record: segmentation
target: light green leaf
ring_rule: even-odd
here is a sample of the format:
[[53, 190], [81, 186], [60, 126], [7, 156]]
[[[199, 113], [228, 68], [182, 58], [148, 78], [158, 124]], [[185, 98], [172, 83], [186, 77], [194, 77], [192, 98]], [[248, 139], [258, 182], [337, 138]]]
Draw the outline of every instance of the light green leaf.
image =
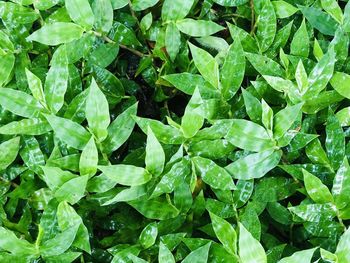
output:
[[164, 220], [172, 218], [174, 218], [179, 215], [179, 210], [174, 206], [167, 201], [163, 199], [153, 199], [149, 200], [141, 199], [140, 200], [127, 202], [140, 213], [147, 218], [151, 219]]
[[236, 161], [232, 163], [224, 168], [229, 171], [233, 178], [238, 179], [246, 180], [263, 177], [264, 175], [278, 165], [282, 155], [281, 151], [277, 151], [273, 152], [269, 150], [258, 153], [251, 154]]
[[274, 128], [273, 130], [275, 139], [276, 138], [281, 138], [290, 128], [297, 119], [303, 105], [302, 103], [292, 106], [288, 106], [282, 110], [277, 113], [274, 117]]
[[[336, 116], [339, 121], [341, 126], [343, 127], [346, 126], [350, 126], [350, 107], [347, 107], [342, 109], [336, 113]], [[2, 129], [3, 128], [0, 128], [0, 134]]]
[[211, 35], [216, 33], [224, 29], [225, 28], [211, 21], [201, 20], [196, 20], [188, 18], [185, 19], [176, 21], [176, 25], [177, 27], [181, 32], [194, 37], [202, 37]]
[[338, 258], [338, 262], [349, 262], [350, 260], [350, 228], [348, 228], [341, 237], [337, 246], [337, 248], [335, 254]]
[[265, 263], [267, 262], [267, 258], [264, 249], [260, 243], [255, 239], [253, 237], [249, 231], [240, 223], [239, 224], [239, 256], [241, 260], [242, 263]]
[[273, 126], [273, 111], [267, 103], [262, 98], [261, 108], [262, 106], [262, 122], [265, 127], [267, 130], [272, 132]]
[[242, 149], [259, 152], [264, 150], [271, 149], [275, 147], [275, 142], [269, 135], [265, 129], [261, 126], [253, 122], [242, 119], [234, 119], [232, 122], [232, 126], [225, 137], [230, 143]]
[[291, 54], [296, 56], [307, 57], [308, 57], [309, 53], [309, 37], [308, 32], [306, 26], [305, 19], [304, 19], [301, 24], [299, 28], [294, 35], [294, 36], [290, 45], [291, 45]]
[[165, 0], [162, 7], [162, 13], [161, 15], [164, 22], [172, 20], [173, 21], [174, 21], [185, 18], [190, 11], [191, 7], [193, 6], [194, 0]]
[[200, 247], [193, 251], [188, 255], [186, 256], [182, 262], [183, 263], [207, 263], [208, 258], [209, 250], [211, 246], [211, 242], [209, 242], [205, 245]]
[[91, 8], [88, 0], [66, 0], [65, 2], [65, 6], [69, 15], [74, 22], [80, 25], [86, 29], [87, 30], [91, 29], [94, 23], [94, 15]]
[[14, 138], [1, 143], [0, 146], [0, 171], [6, 169], [16, 158], [17, 157], [20, 145], [20, 137], [16, 137]]
[[159, 247], [158, 259], [159, 263], [175, 263], [175, 261], [174, 257], [171, 252], [163, 242], [160, 242]]
[[147, 135], [146, 152], [145, 162], [147, 171], [154, 175], [160, 175], [164, 169], [165, 157], [164, 151], [161, 145], [155, 136], [151, 128], [149, 126]]
[[281, 0], [282, 1], [273, 1], [271, 2], [275, 10], [277, 18], [286, 18], [291, 16], [297, 12], [298, 10], [298, 9], [289, 3]]
[[27, 78], [29, 89], [30, 89], [33, 96], [33, 97], [44, 105], [46, 104], [44, 93], [41, 80], [34, 74], [26, 68], [25, 70]]
[[281, 77], [284, 75], [282, 67], [276, 62], [273, 60], [265, 56], [258, 54], [250, 53], [246, 53], [245, 55], [246, 57], [255, 69], [262, 75], [276, 76]]
[[318, 248], [313, 248], [311, 249], [305, 250], [296, 252], [292, 255], [288, 257], [282, 259], [277, 263], [299, 263], [301, 262], [310, 263], [313, 255], [315, 251]]
[[118, 164], [120, 165], [98, 166], [98, 169], [102, 171], [108, 178], [115, 182], [119, 184], [130, 186], [135, 186], [143, 184], [149, 181], [152, 177], [153, 176], [149, 173], [143, 168], [130, 165]]
[[303, 169], [304, 181], [305, 187], [308, 194], [316, 203], [322, 203], [333, 202], [333, 198], [332, 195], [327, 187], [327, 186], [324, 185], [320, 179], [307, 171]]
[[93, 8], [93, 13], [95, 17], [94, 26], [97, 31], [103, 33], [107, 33], [111, 30], [113, 23], [113, 11], [112, 4], [110, 0], [99, 0], [97, 1], [93, 1], [92, 10]]
[[350, 99], [350, 94], [349, 87], [350, 89], [349, 83], [350, 79], [350, 75], [347, 74], [343, 72], [335, 72], [331, 79], [330, 78], [330, 82], [333, 88], [340, 94], [344, 97]]
[[42, 105], [30, 95], [22, 91], [12, 89], [8, 88], [0, 88], [0, 103], [2, 107], [8, 110], [17, 115], [28, 118], [39, 117], [42, 110], [44, 109]]
[[70, 120], [52, 115], [45, 115], [46, 118], [50, 124], [54, 131], [57, 137], [68, 145], [74, 148], [81, 150], [83, 150], [83, 149], [89, 140], [91, 136], [90, 135], [82, 126], [77, 123]]
[[137, 103], [134, 104], [125, 110], [125, 111], [118, 115], [118, 116], [109, 126], [107, 130], [108, 134], [107, 138], [103, 141], [102, 146], [102, 151], [106, 153], [110, 153], [116, 150], [127, 140], [131, 133], [135, 125], [135, 120], [131, 116], [136, 115], [137, 111]]
[[62, 44], [56, 51], [51, 62], [51, 67], [48, 72], [46, 77], [45, 86], [45, 95], [47, 104], [52, 113], [56, 113], [60, 110], [64, 103], [64, 98], [68, 85], [69, 72], [68, 67], [68, 62], [66, 46]]
[[26, 240], [20, 239], [11, 231], [4, 228], [5, 227], [0, 227], [0, 247], [1, 249], [12, 253], [16, 255], [37, 255], [38, 257], [38, 252], [37, 248]]
[[192, 158], [192, 160], [196, 166], [198, 170], [199, 174], [204, 182], [209, 185], [215, 189], [230, 190], [234, 190], [235, 186], [230, 174], [223, 168], [219, 166], [214, 162], [208, 159], [197, 156]]
[[142, 231], [139, 237], [139, 241], [140, 243], [143, 247], [145, 249], [149, 248], [154, 245], [155, 242], [158, 234], [158, 231], [157, 224], [153, 222], [153, 223], [148, 224]]
[[28, 135], [39, 135], [44, 134], [48, 132], [52, 129], [48, 122], [44, 119], [40, 118], [33, 118], [31, 119], [25, 119], [18, 121], [11, 122], [5, 125], [0, 127], [0, 134], [15, 135], [15, 134]]
[[324, 10], [330, 15], [340, 24], [342, 24], [343, 20], [343, 14], [341, 9], [336, 0], [321, 0], [321, 4]]
[[239, 39], [236, 39], [234, 43], [230, 47], [226, 56], [222, 67], [220, 71], [221, 91], [223, 97], [227, 100], [231, 99], [236, 93], [240, 87], [242, 83], [244, 77], [245, 69], [245, 60], [244, 51], [241, 44]]
[[91, 137], [89, 141], [85, 146], [81, 154], [79, 162], [79, 167], [80, 175], [87, 175], [91, 176], [95, 175], [96, 171], [97, 171], [98, 157], [98, 152], [96, 147], [95, 142], [93, 137]]
[[15, 57], [12, 53], [8, 53], [4, 51], [4, 50], [0, 48], [0, 86], [4, 85], [3, 84], [8, 82], [10, 76], [15, 64]]
[[131, 3], [133, 10], [137, 11], [141, 11], [151, 7], [157, 4], [159, 0], [132, 0]]
[[58, 22], [54, 23], [45, 25], [38, 30], [31, 34], [26, 40], [39, 42], [46, 45], [50, 45], [55, 46], [64, 43], [68, 43], [81, 37], [84, 31], [82, 27], [73, 23], [63, 22]]
[[167, 52], [168, 53], [171, 60], [174, 61], [180, 49], [181, 43], [181, 35], [178, 29], [174, 23], [169, 23], [166, 28], [165, 39], [165, 44]]
[[341, 209], [345, 207], [349, 204], [350, 198], [350, 169], [348, 161], [346, 157], [345, 157], [343, 161], [334, 178], [332, 192], [333, 198], [334, 196], [335, 203], [338, 209]]
[[66, 201], [73, 205], [74, 204], [78, 202], [85, 194], [85, 189], [87, 184], [88, 178], [87, 174], [86, 176], [79, 176], [72, 179], [62, 184], [55, 192], [55, 197], [60, 201]]
[[87, 122], [88, 120], [89, 127], [100, 141], [102, 141], [107, 137], [108, 133], [107, 129], [110, 123], [109, 108], [108, 102], [105, 96], [98, 86], [97, 86], [96, 82], [93, 78], [92, 81], [89, 89], [90, 89], [86, 102], [86, 111], [85, 111]]
[[297, 66], [295, 74], [295, 78], [299, 89], [300, 93], [303, 94], [307, 91], [308, 87], [309, 87], [308, 78], [306, 71], [303, 64], [302, 60], [300, 60]]
[[212, 226], [217, 237], [223, 245], [226, 250], [233, 255], [235, 255], [237, 251], [237, 235], [235, 230], [232, 225], [225, 220], [218, 216], [212, 213], [210, 213], [210, 217], [212, 222]]
[[195, 65], [205, 80], [212, 84], [214, 88], [219, 88], [219, 67], [217, 61], [206, 51], [195, 46], [190, 43], [189, 44], [191, 52]]
[[259, 15], [257, 19], [257, 27], [258, 25], [257, 34], [257, 38], [259, 41], [261, 52], [265, 52], [272, 44], [274, 40], [276, 34], [277, 24], [275, 11], [273, 5], [272, 5], [270, 0], [265, 0], [261, 10], [260, 9]]

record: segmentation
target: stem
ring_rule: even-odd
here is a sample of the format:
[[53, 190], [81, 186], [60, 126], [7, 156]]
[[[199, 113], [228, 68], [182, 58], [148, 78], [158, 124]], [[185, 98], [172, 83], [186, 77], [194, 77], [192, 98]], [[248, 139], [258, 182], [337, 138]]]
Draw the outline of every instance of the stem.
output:
[[127, 47], [127, 46], [120, 44], [119, 44], [113, 40], [106, 36], [101, 34], [101, 33], [95, 31], [91, 31], [95, 36], [103, 38], [106, 42], [113, 44], [118, 44], [120, 48], [127, 50], [132, 53], [140, 57], [144, 57], [146, 55], [141, 52], [135, 49]]
[[255, 19], [254, 4], [253, 0], [250, 0], [251, 17], [251, 35], [254, 31], [256, 26]]

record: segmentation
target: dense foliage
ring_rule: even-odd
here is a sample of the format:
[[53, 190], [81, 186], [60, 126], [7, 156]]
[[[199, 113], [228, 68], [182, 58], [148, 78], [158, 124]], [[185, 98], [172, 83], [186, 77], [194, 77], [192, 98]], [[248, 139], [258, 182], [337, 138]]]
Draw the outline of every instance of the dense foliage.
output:
[[350, 262], [350, 142], [350, 60], [348, 56], [350, 25], [350, 2], [331, 0], [22, 0], [0, 1], [0, 262], [118, 262], [203, 263], [210, 262], [271, 263]]

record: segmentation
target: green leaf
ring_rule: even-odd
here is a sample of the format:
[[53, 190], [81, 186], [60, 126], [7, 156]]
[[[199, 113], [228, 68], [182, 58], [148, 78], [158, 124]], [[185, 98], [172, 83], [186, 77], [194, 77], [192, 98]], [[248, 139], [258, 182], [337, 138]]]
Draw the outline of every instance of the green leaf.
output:
[[62, 22], [58, 22], [54, 23], [45, 25], [38, 30], [31, 34], [26, 40], [39, 42], [43, 44], [48, 45], [55, 46], [64, 43], [68, 43], [74, 40], [78, 39], [83, 35], [84, 29], [78, 25], [73, 23]]
[[191, 7], [193, 6], [194, 0], [165, 0], [162, 7], [162, 12], [161, 17], [164, 22], [169, 21], [174, 21], [185, 18], [190, 11]]
[[208, 259], [209, 250], [211, 246], [211, 242], [209, 242], [205, 245], [200, 247], [193, 251], [188, 255], [186, 256], [182, 262], [183, 263], [206, 263]]
[[229, 171], [233, 178], [238, 179], [246, 180], [263, 177], [264, 175], [278, 165], [282, 155], [281, 151], [277, 151], [273, 152], [273, 151], [268, 150], [259, 153], [251, 154], [236, 161], [232, 163], [224, 168]]
[[276, 34], [277, 24], [275, 11], [273, 6], [270, 0], [266, 0], [259, 13], [257, 27], [258, 25], [257, 34], [257, 39], [259, 40], [260, 48], [262, 52], [266, 51], [272, 44], [274, 40]]
[[327, 121], [326, 130], [326, 139], [325, 146], [328, 158], [334, 170], [337, 170], [341, 164], [345, 155], [345, 136], [343, 132], [343, 130], [338, 120], [331, 110], [329, 110]]
[[196, 166], [198, 170], [199, 174], [204, 182], [209, 185], [215, 189], [230, 190], [234, 190], [235, 186], [232, 179], [230, 174], [223, 168], [219, 166], [214, 162], [208, 159], [197, 156], [198, 157], [193, 157], [192, 160]]
[[190, 43], [189, 44], [194, 63], [198, 70], [206, 81], [208, 81], [213, 87], [218, 88], [219, 88], [219, 67], [217, 61], [206, 51], [195, 46]]
[[86, 29], [87, 30], [91, 29], [94, 23], [94, 15], [91, 8], [88, 0], [80, 0], [76, 1], [72, 0], [68, 0], [66, 1], [65, 2], [65, 6], [67, 10], [69, 15], [74, 22], [80, 25]]
[[139, 237], [139, 241], [140, 243], [143, 247], [145, 249], [149, 248], [154, 245], [155, 242], [158, 234], [157, 224], [153, 222], [153, 223], [148, 224], [142, 231]]
[[350, 94], [348, 84], [350, 79], [350, 75], [347, 74], [343, 72], [335, 72], [331, 79], [330, 78], [330, 82], [333, 88], [340, 94], [344, 97], [346, 98], [350, 98]]
[[103, 141], [107, 137], [108, 133], [107, 129], [110, 123], [109, 109], [108, 102], [104, 94], [99, 88], [93, 78], [92, 81], [89, 89], [90, 89], [86, 102], [86, 111], [85, 111], [87, 122], [88, 120], [89, 127], [96, 136], [99, 141]]
[[210, 217], [212, 222], [212, 226], [217, 237], [223, 245], [226, 250], [230, 253], [234, 255], [236, 254], [237, 250], [237, 235], [232, 225], [220, 217], [212, 213], [210, 213]]
[[44, 105], [46, 104], [44, 93], [41, 80], [37, 76], [27, 69], [25, 69], [26, 74], [29, 88], [30, 89], [33, 96], [33, 97]]
[[175, 261], [174, 257], [171, 252], [163, 242], [160, 242], [159, 247], [158, 259], [159, 263], [175, 263]]
[[15, 62], [15, 57], [13, 54], [9, 53], [7, 53], [0, 48], [0, 86], [1, 86], [8, 81], [14, 66]]
[[321, 180], [312, 174], [307, 171], [303, 169], [304, 181], [306, 190], [311, 199], [317, 203], [322, 203], [333, 202], [333, 199], [332, 195], [327, 187], [323, 184]]
[[141, 11], [151, 7], [155, 5], [156, 5], [159, 0], [133, 0], [131, 1], [132, 7], [135, 11]]
[[30, 95], [22, 91], [12, 89], [8, 88], [0, 88], [0, 102], [1, 106], [15, 114], [24, 117], [28, 118], [39, 117], [40, 113], [44, 109], [42, 105]]
[[346, 262], [350, 260], [350, 245], [349, 247], [350, 241], [350, 228], [348, 228], [341, 237], [337, 246], [335, 254], [338, 258], [338, 262]]
[[132, 116], [136, 115], [137, 107], [137, 103], [134, 104], [125, 110], [125, 111], [118, 115], [118, 116], [109, 126], [107, 130], [108, 134], [107, 138], [103, 141], [102, 146], [102, 151], [107, 152], [105, 153], [110, 153], [118, 149], [129, 137], [135, 125], [135, 121]]
[[284, 75], [282, 67], [276, 62], [273, 60], [265, 56], [257, 54], [250, 53], [246, 53], [245, 55], [246, 57], [252, 65], [261, 75], [278, 76], [280, 77]]
[[267, 258], [264, 249], [261, 244], [257, 240], [253, 238], [250, 232], [240, 223], [239, 224], [239, 255], [242, 262], [243, 263], [252, 263], [257, 262], [262, 263], [267, 262]]
[[343, 15], [342, 11], [337, 2], [338, 1], [332, 0], [321, 0], [321, 4], [324, 10], [335, 19], [338, 23], [342, 24], [343, 20]]
[[242, 149], [259, 152], [260, 151], [271, 149], [275, 147], [275, 142], [269, 135], [265, 129], [261, 126], [253, 122], [241, 119], [236, 119], [231, 123], [233, 123], [231, 128], [225, 137], [230, 143]]
[[3, 170], [7, 168], [16, 158], [17, 157], [20, 146], [20, 137], [16, 137], [14, 138], [1, 143], [0, 146], [0, 170]]
[[224, 29], [225, 28], [211, 21], [201, 20], [196, 20], [188, 18], [184, 18], [186, 19], [176, 21], [176, 25], [177, 27], [181, 32], [194, 37], [202, 37], [211, 35], [216, 33]]
[[68, 67], [68, 62], [66, 46], [62, 44], [56, 51], [51, 62], [51, 67], [46, 77], [45, 86], [45, 95], [48, 106], [52, 113], [56, 113], [60, 110], [64, 103], [64, 98], [68, 85], [69, 72]]
[[[346, 126], [350, 126], [350, 107], [346, 107], [337, 112], [335, 116], [336, 116], [342, 127]], [[2, 128], [0, 128], [0, 134], [1, 132]]]
[[318, 248], [311, 248], [311, 249], [295, 252], [294, 254], [288, 257], [282, 259], [277, 263], [297, 263], [301, 262], [310, 263], [313, 255], [315, 251]]
[[97, 170], [98, 158], [98, 152], [96, 147], [95, 142], [93, 137], [91, 137], [89, 141], [85, 146], [81, 154], [79, 162], [79, 168], [80, 174], [81, 176], [85, 175], [94, 176]]
[[179, 212], [173, 205], [162, 199], [156, 200], [157, 199], [154, 199], [150, 200], [143, 200], [133, 201], [127, 202], [140, 213], [147, 218], [151, 219], [164, 220], [172, 218], [175, 218], [179, 213]]
[[50, 124], [54, 131], [57, 137], [68, 145], [74, 148], [81, 150], [83, 150], [83, 149], [89, 140], [91, 136], [90, 135], [82, 126], [77, 123], [70, 120], [52, 115], [45, 115], [46, 118]]
[[164, 169], [165, 157], [164, 151], [161, 145], [155, 136], [153, 132], [149, 126], [148, 130], [147, 135], [146, 154], [145, 161], [147, 171], [154, 175], [160, 175]]
[[340, 209], [344, 208], [349, 202], [350, 198], [349, 199], [350, 193], [350, 169], [348, 161], [346, 157], [345, 157], [334, 178], [332, 192], [337, 208]]
[[93, 10], [93, 15], [91, 14], [92, 18], [94, 14], [94, 18], [95, 16], [94, 25], [95, 29], [99, 32], [106, 33], [108, 33], [111, 29], [113, 25], [113, 11], [112, 4], [110, 0], [101, 0], [99, 1], [93, 1], [93, 5], [92, 6]]
[[167, 52], [168, 53], [171, 60], [174, 61], [180, 49], [181, 43], [181, 36], [180, 32], [174, 23], [169, 23], [166, 28], [165, 39], [165, 44]]
[[28, 135], [39, 135], [44, 134], [48, 132], [52, 129], [48, 122], [44, 119], [40, 118], [33, 118], [31, 119], [25, 119], [18, 121], [11, 122], [5, 125], [0, 127], [0, 134], [15, 135], [15, 134]]
[[305, 19], [304, 19], [301, 24], [299, 28], [294, 35], [294, 36], [291, 43], [291, 54], [294, 55], [304, 57], [308, 57], [309, 53], [309, 35], [306, 26]]
[[332, 36], [334, 35], [337, 28], [337, 22], [329, 15], [323, 12], [319, 9], [314, 7], [309, 7], [299, 6], [300, 10], [312, 26], [323, 34]]
[[74, 204], [78, 202], [85, 194], [85, 189], [87, 184], [88, 178], [88, 176], [80, 176], [69, 180], [61, 185], [55, 192], [55, 197], [60, 201], [66, 201], [73, 205]]
[[286, 18], [291, 16], [297, 12], [298, 10], [298, 9], [289, 3], [284, 1], [273, 1], [271, 2], [275, 10], [277, 18]]
[[230, 47], [224, 61], [224, 63], [220, 71], [221, 92], [224, 98], [227, 100], [231, 99], [239, 89], [244, 77], [245, 67], [245, 58], [243, 49], [239, 39], [236, 39], [234, 43]]
[[143, 168], [130, 165], [126, 165], [120, 164], [119, 165], [99, 166], [98, 165], [98, 169], [104, 173], [109, 179], [119, 184], [130, 186], [135, 186], [143, 184], [149, 181], [152, 177], [153, 176], [149, 173]]
[[251, 120], [256, 123], [260, 123], [261, 122], [262, 114], [262, 107], [260, 101], [254, 96], [249, 92], [246, 90], [242, 89], [242, 93], [244, 101], [245, 109], [246, 107], [246, 112]]
[[273, 127], [273, 111], [267, 103], [262, 99], [261, 108], [262, 106], [262, 118], [261, 116], [262, 122], [263, 124], [268, 131], [268, 132], [272, 131]]
[[310, 73], [308, 78], [309, 88], [303, 97], [309, 99], [315, 97], [326, 87], [329, 81], [332, 77], [334, 68], [335, 60], [335, 56], [334, 52], [331, 48], [320, 60]]
[[290, 106], [288, 106], [282, 110], [277, 113], [274, 117], [274, 127], [273, 131], [275, 139], [276, 138], [281, 138], [290, 128], [297, 119], [301, 110], [301, 108], [303, 104], [301, 103], [296, 105]]
[[26, 240], [20, 239], [11, 231], [4, 228], [5, 227], [0, 227], [0, 248], [3, 250], [8, 251], [16, 255], [22, 255], [20, 256], [29, 255], [38, 255], [38, 253], [37, 248]]

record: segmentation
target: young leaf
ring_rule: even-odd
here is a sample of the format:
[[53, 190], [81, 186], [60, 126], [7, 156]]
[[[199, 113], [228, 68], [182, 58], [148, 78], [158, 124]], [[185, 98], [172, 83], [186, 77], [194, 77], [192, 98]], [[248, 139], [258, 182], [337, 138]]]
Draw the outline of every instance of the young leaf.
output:
[[0, 171], [6, 169], [16, 158], [17, 157], [20, 145], [20, 137], [16, 137], [14, 138], [1, 143], [0, 146]]
[[152, 177], [153, 176], [144, 169], [145, 168], [135, 167], [137, 166], [118, 164], [120, 165], [98, 166], [98, 169], [104, 173], [108, 178], [115, 182], [119, 184], [130, 186], [135, 186], [143, 184], [149, 181]]
[[193, 37], [202, 37], [209, 36], [218, 32], [224, 29], [225, 28], [211, 21], [201, 20], [196, 20], [188, 18], [186, 18], [182, 20], [178, 20], [176, 23], [177, 28], [183, 33], [184, 33]]
[[237, 235], [232, 225], [220, 217], [212, 213], [210, 213], [210, 217], [212, 222], [212, 226], [216, 235], [227, 251], [232, 254], [235, 255], [237, 251]]
[[68, 145], [74, 148], [81, 150], [83, 150], [83, 149], [89, 140], [91, 136], [90, 135], [82, 126], [77, 123], [70, 120], [52, 115], [45, 115], [46, 118], [50, 124], [58, 138], [64, 142]]
[[68, 67], [68, 62], [66, 46], [62, 44], [56, 51], [51, 62], [51, 67], [46, 77], [45, 86], [45, 95], [47, 103], [49, 108], [53, 114], [57, 113], [60, 110], [64, 103], [64, 98], [68, 85], [69, 72]]
[[94, 79], [92, 81], [89, 89], [90, 89], [86, 102], [86, 111], [85, 111], [87, 122], [88, 120], [89, 127], [93, 132], [99, 141], [103, 141], [107, 137], [108, 133], [107, 129], [110, 123], [109, 108], [108, 102], [105, 96], [98, 86]]
[[204, 50], [197, 47], [189, 43], [190, 48], [191, 52], [195, 65], [205, 80], [209, 82], [213, 87], [218, 88], [219, 86], [219, 70], [218, 65], [216, 61], [209, 53]]
[[232, 98], [238, 90], [243, 81], [245, 69], [245, 58], [243, 49], [239, 39], [236, 39], [234, 43], [230, 47], [224, 61], [224, 63], [220, 71], [221, 91], [222, 94], [225, 99], [228, 100]]
[[47, 45], [55, 46], [60, 44], [67, 43], [80, 38], [83, 34], [84, 30], [83, 28], [73, 23], [63, 22], [58, 22], [54, 23], [45, 25], [38, 30], [31, 34], [27, 39], [27, 40], [31, 41], [35, 41]]
[[155, 136], [151, 128], [149, 126], [147, 134], [146, 155], [145, 159], [146, 167], [147, 171], [154, 175], [159, 175], [162, 173], [164, 166], [165, 160], [165, 156], [164, 151], [161, 145]]
[[294, 55], [302, 57], [308, 57], [309, 53], [309, 37], [308, 32], [306, 26], [305, 19], [304, 19], [301, 24], [299, 28], [294, 35], [294, 36], [291, 43], [291, 54]]
[[65, 1], [65, 6], [69, 15], [74, 22], [82, 26], [83, 27], [87, 30], [91, 29], [94, 23], [94, 15], [91, 8], [88, 0], [77, 0], [79, 1], [72, 0], [69, 0]]
[[276, 34], [277, 24], [275, 11], [273, 6], [270, 0], [266, 0], [260, 11], [258, 19], [258, 24], [257, 37], [260, 43], [260, 48], [262, 52], [266, 51], [272, 44], [274, 40]]
[[317, 203], [324, 203], [333, 202], [333, 199], [332, 195], [327, 187], [323, 184], [321, 180], [312, 174], [307, 171], [303, 169], [304, 181], [306, 190], [309, 196]]
[[96, 173], [97, 169], [98, 159], [98, 152], [96, 147], [95, 142], [93, 137], [91, 137], [89, 141], [85, 146], [81, 154], [79, 162], [79, 168], [80, 174], [81, 176], [86, 175], [92, 176]]
[[252, 263], [257, 262], [262, 263], [267, 262], [267, 258], [264, 249], [261, 244], [257, 240], [253, 238], [250, 232], [240, 223], [239, 224], [239, 255], [242, 262], [243, 263]]

